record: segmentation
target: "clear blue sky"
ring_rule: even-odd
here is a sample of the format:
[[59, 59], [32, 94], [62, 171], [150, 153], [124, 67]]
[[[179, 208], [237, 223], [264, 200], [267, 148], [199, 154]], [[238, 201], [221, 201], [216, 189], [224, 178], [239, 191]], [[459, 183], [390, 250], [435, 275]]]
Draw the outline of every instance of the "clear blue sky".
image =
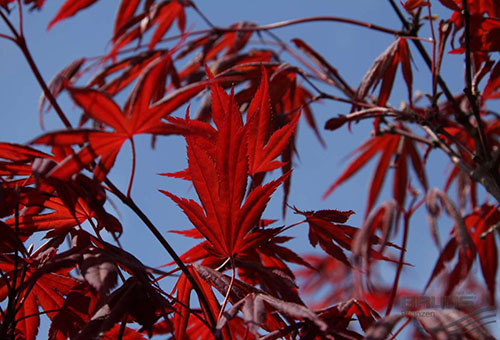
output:
[[[367, 189], [371, 176], [372, 164], [350, 181], [338, 189], [327, 199], [322, 201], [321, 196], [347, 165], [343, 158], [367, 137], [371, 128], [370, 124], [355, 125], [352, 135], [344, 129], [334, 132], [321, 131], [328, 147], [324, 150], [302, 121], [297, 145], [300, 157], [295, 165], [290, 204], [304, 210], [327, 208], [345, 210], [353, 209], [357, 214], [349, 220], [353, 226], [360, 226], [364, 215]], [[48, 1], [41, 13], [31, 13], [25, 16], [25, 28], [28, 44], [37, 63], [47, 81], [63, 67], [78, 57], [101, 55], [109, 50], [109, 39], [117, 6], [115, 1], [102, 1], [72, 18], [56, 25], [48, 33], [45, 28], [62, 1]], [[206, 0], [196, 2], [203, 13], [215, 23], [221, 26], [244, 20], [265, 24], [293, 18], [322, 15], [342, 16], [370, 22], [396, 29], [401, 28], [398, 20], [385, 1], [362, 0], [340, 1], [319, 0], [315, 1], [295, 0], [250, 1]], [[133, 196], [137, 202], [162, 231], [189, 228], [189, 223], [180, 210], [156, 190], [161, 188], [182, 196], [194, 195], [190, 187], [181, 181], [159, 177], [156, 173], [176, 171], [186, 167], [185, 149], [181, 137], [161, 138], [156, 151], [150, 151], [148, 138], [139, 138], [140, 151]], [[278, 30], [274, 32], [286, 41], [298, 36], [323, 54], [346, 78], [352, 86], [356, 86], [372, 62], [395, 38], [389, 35], [336, 23], [312, 23]], [[0, 44], [0, 90], [1, 115], [0, 132], [2, 141], [23, 143], [43, 133], [39, 125], [37, 107], [41, 91], [20, 53], [12, 43], [2, 40]], [[428, 227], [424, 214], [419, 214], [413, 219], [407, 260], [416, 266], [405, 271], [401, 285], [422, 290], [439, 255], [428, 236]], [[151, 266], [156, 266], [172, 261], [136, 217], [118, 204], [125, 231], [122, 241], [125, 248]], [[130, 151], [127, 146], [121, 152], [116, 166], [111, 172], [110, 177], [120, 188], [126, 188], [130, 169]], [[443, 68], [443, 73], [460, 91], [462, 82], [461, 56], [447, 56]], [[330, 102], [323, 102], [313, 107], [320, 128], [327, 119], [339, 113], [349, 112], [348, 106]], [[442, 188], [445, 175], [444, 158], [437, 153], [431, 159], [428, 174], [431, 185]], [[412, 54], [420, 72], [414, 75], [414, 89], [429, 91], [430, 75], [417, 53]], [[308, 243], [305, 225], [294, 233], [298, 238], [293, 243], [293, 249], [298, 252], [308, 252], [312, 250]], [[281, 218], [281, 191], [274, 198], [263, 216], [267, 218]], [[194, 243], [185, 238], [170, 234], [169, 238], [177, 251], [181, 253]], [[397, 86], [389, 102], [396, 107], [406, 98], [406, 89]], [[206, 27], [193, 11], [188, 11], [187, 27], [196, 29]], [[78, 119], [79, 111], [63, 96], [61, 104], [73, 121]], [[55, 130], [63, 127], [53, 112], [45, 116], [47, 130]], [[442, 239], [446, 240], [451, 227], [449, 220], [442, 219], [440, 224]], [[392, 174], [387, 180], [380, 202], [391, 197]], [[384, 270], [388, 283], [393, 281], [394, 270]], [[289, 213], [286, 222], [293, 223], [299, 219]], [[5, 27], [0, 24], [0, 33], [7, 33]], [[448, 11], [439, 12], [447, 17]]]

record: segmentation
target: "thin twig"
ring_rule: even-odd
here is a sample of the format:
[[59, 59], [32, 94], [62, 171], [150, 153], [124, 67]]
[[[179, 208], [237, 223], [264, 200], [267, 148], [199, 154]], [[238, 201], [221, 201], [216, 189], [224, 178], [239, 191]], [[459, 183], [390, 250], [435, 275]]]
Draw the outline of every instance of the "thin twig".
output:
[[129, 182], [127, 190], [127, 197], [131, 198], [131, 194], [132, 186], [134, 178], [136, 166], [136, 151], [134, 141], [132, 137], [130, 138], [129, 139], [131, 144], [132, 158], [132, 166], [130, 175]]
[[438, 146], [445, 152], [453, 163], [458, 166], [467, 173], [469, 174], [474, 170], [467, 164], [466, 164], [460, 156], [444, 142], [443, 142], [431, 128], [427, 126], [421, 126], [429, 135], [435, 143]]
[[193, 1], [190, 1], [189, 3], [190, 5], [201, 18], [209, 27], [214, 28], [216, 27], [205, 15], [196, 5]]
[[438, 130], [440, 134], [441, 134], [447, 138], [463, 151], [469, 155], [472, 159], [474, 157], [474, 153], [458, 139], [453, 136], [447, 132], [444, 128], [441, 128]]
[[225, 32], [237, 31], [240, 32], [253, 32], [262, 31], [286, 27], [304, 23], [317, 22], [336, 22], [349, 24], [359, 26], [393, 35], [401, 35], [402, 32], [384, 27], [378, 25], [356, 20], [347, 18], [331, 16], [316, 16], [310, 17], [297, 19], [293, 19], [265, 25], [253, 27], [227, 28], [218, 28], [216, 29]]
[[404, 28], [408, 30], [410, 27], [409, 23], [407, 21], [400, 10], [399, 9], [396, 4], [393, 0], [389, 0], [390, 4], [398, 17], [402, 23], [403, 24]]
[[389, 128], [384, 130], [383, 129], [379, 132], [384, 133], [386, 133], [399, 135], [416, 141], [430, 146], [434, 146], [434, 142], [404, 130], [397, 128], [393, 126]]
[[0, 10], [0, 16], [11, 32], [14, 36], [15, 40], [17, 40], [21, 37], [20, 36], [15, 28], [6, 15]]
[[484, 232], [480, 234], [480, 238], [483, 239], [487, 237], [488, 235], [492, 233], [496, 230], [500, 230], [500, 223], [497, 223], [493, 225]]
[[7, 35], [3, 34], [0, 33], [0, 38], [6, 39], [12, 42], [16, 43], [16, 40], [14, 38]]

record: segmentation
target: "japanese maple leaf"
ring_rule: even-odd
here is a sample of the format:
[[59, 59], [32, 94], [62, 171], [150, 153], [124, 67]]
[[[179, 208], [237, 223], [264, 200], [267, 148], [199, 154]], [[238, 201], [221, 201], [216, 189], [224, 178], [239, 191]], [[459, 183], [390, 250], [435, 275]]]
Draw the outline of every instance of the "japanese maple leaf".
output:
[[[344, 224], [354, 212], [350, 211], [327, 210], [311, 211], [301, 211], [294, 207], [295, 213], [302, 215], [306, 218], [304, 222], [309, 223], [309, 241], [314, 248], [319, 244], [322, 249], [328, 254], [341, 262], [348, 267], [352, 266], [344, 252], [343, 249], [356, 253], [356, 239], [364, 230]], [[382, 244], [386, 241], [373, 234], [369, 234], [364, 243], [367, 247], [367, 253], [377, 259], [381, 260], [392, 261], [392, 259], [384, 256], [381, 251], [373, 249], [372, 244]], [[396, 246], [390, 242], [386, 243], [391, 246]]]
[[[192, 223], [211, 245], [214, 253], [221, 257], [231, 257], [245, 247], [245, 236], [259, 223], [260, 217], [272, 194], [281, 183], [288, 177], [289, 173], [263, 186], [256, 186], [244, 200], [248, 175], [252, 173], [248, 164], [272, 164], [273, 160], [278, 154], [268, 150], [275, 150], [276, 145], [286, 144], [291, 133], [280, 134], [281, 138], [275, 137], [272, 146], [268, 149], [261, 142], [254, 142], [251, 147], [246, 147], [250, 142], [260, 140], [247, 127], [253, 123], [243, 124], [241, 113], [234, 103], [234, 95], [228, 96], [217, 83], [211, 87], [212, 97], [212, 116], [217, 130], [213, 137], [207, 138], [200, 136], [186, 136], [187, 146], [189, 176], [201, 201], [201, 205], [192, 200], [182, 199], [166, 191], [162, 191], [181, 207]], [[256, 108], [261, 106], [263, 93], [255, 98], [251, 105]], [[258, 159], [260, 163], [248, 161], [256, 155], [266, 155]], [[262, 93], [266, 88], [264, 72]], [[257, 120], [255, 112], [248, 120]], [[285, 128], [293, 130], [295, 123]], [[200, 123], [207, 125], [206, 130], [212, 128], [206, 123]], [[187, 125], [191, 124], [188, 116]], [[253, 150], [251, 154], [246, 150]]]
[[76, 154], [71, 155], [51, 171], [50, 176], [59, 179], [66, 179], [86, 166], [96, 159], [100, 158], [97, 166], [94, 171], [94, 177], [102, 181], [113, 165], [121, 148], [126, 141], [130, 140], [133, 148], [133, 136], [148, 133], [158, 135], [178, 134], [183, 133], [183, 129], [173, 125], [162, 122], [161, 118], [167, 114], [164, 107], [149, 107], [155, 93], [155, 88], [162, 86], [163, 72], [171, 61], [169, 55], [159, 58], [150, 65], [138, 82], [125, 106], [125, 113], [106, 93], [99, 90], [85, 88], [67, 87], [74, 102], [84, 110], [86, 114], [96, 121], [113, 129], [113, 131], [103, 131], [86, 129], [59, 131], [46, 134], [33, 141], [34, 144], [43, 144], [57, 146], [85, 145]]

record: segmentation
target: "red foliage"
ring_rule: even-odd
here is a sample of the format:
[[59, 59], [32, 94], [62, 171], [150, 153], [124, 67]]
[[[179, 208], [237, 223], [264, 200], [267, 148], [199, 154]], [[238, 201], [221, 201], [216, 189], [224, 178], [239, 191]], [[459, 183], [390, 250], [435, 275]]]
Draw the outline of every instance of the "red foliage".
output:
[[[243, 21], [226, 27], [214, 27], [191, 0], [123, 0], [118, 4], [109, 53], [99, 58], [77, 58], [46, 84], [28, 49], [23, 30], [22, 7], [41, 10], [45, 1], [0, 0], [0, 18], [8, 29], [0, 38], [16, 43], [43, 90], [39, 112], [54, 110], [65, 127], [34, 138], [29, 145], [0, 142], [0, 339], [34, 340], [39, 333], [40, 315], [45, 313], [50, 321], [48, 339], [137, 339], [167, 334], [172, 339], [393, 339], [413, 319], [415, 338], [493, 339], [482, 313], [496, 310], [498, 252], [495, 236], [500, 226], [500, 118], [487, 105], [500, 94], [500, 62], [493, 60], [493, 52], [500, 51], [500, 6], [493, 0], [394, 1], [389, 0], [403, 27], [401, 31], [349, 19], [323, 16], [282, 22], [265, 26]], [[369, 187], [365, 216], [359, 227], [346, 224], [355, 211], [330, 209], [307, 211], [288, 205], [300, 117], [304, 118], [321, 144], [325, 146], [311, 106], [320, 99], [350, 104], [351, 112], [329, 118], [324, 129], [334, 131], [365, 119], [373, 121], [373, 134], [353, 152], [355, 158], [324, 194], [325, 198], [379, 155]], [[199, 201], [159, 190], [180, 207], [192, 225], [176, 233], [201, 241], [180, 256], [131, 197], [136, 161], [135, 141], [138, 135], [158, 136], [181, 135], [186, 141], [187, 169], [163, 175], [190, 181]], [[290, 45], [272, 33], [272, 44], [261, 37], [273, 29], [313, 21], [338, 21], [394, 35], [394, 41], [374, 60], [357, 88], [352, 88], [333, 64], [307, 42], [295, 37]], [[451, 300], [467, 288], [479, 301], [447, 308], [403, 302], [426, 297], [400, 285], [411, 243], [408, 232], [415, 212], [427, 211], [431, 233], [440, 253], [424, 290]], [[119, 241], [126, 223], [109, 213], [109, 195], [115, 196], [139, 218], [174, 260], [160, 269], [150, 267], [122, 248]], [[439, 69], [448, 53], [465, 55], [465, 92], [453, 95]], [[445, 154], [453, 167], [442, 191], [429, 186], [430, 169], [427, 159], [436, 148]], [[132, 146], [132, 168], [125, 194], [108, 177], [125, 142]], [[298, 222], [277, 226], [263, 215], [271, 198], [280, 185], [284, 189], [283, 208], [293, 210]], [[413, 94], [416, 69], [411, 54], [422, 56], [430, 70], [428, 102]], [[98, 0], [65, 0], [47, 28], [92, 7]], [[308, 257], [292, 249], [289, 229], [308, 226], [308, 241], [318, 252]], [[82, 113], [75, 129], [58, 102], [59, 94], [66, 92]], [[436, 222], [443, 208], [451, 220], [449, 237], [441, 248]], [[196, 11], [210, 27], [194, 32], [185, 28], [188, 11]], [[408, 91], [408, 102], [397, 109], [388, 102], [397, 85]], [[431, 6], [444, 6], [451, 18], [441, 21], [437, 39]], [[392, 199], [376, 205], [389, 172], [393, 172]], [[180, 108], [198, 95], [203, 98], [193, 119]], [[430, 25], [434, 41], [419, 36], [422, 25]], [[446, 193], [454, 182], [460, 191], [456, 202]], [[36, 250], [27, 244], [42, 237], [47, 241]], [[96, 72], [85, 86], [78, 83], [92, 70]], [[176, 22], [180, 36], [167, 36]], [[395, 276], [381, 281], [381, 268]], [[292, 64], [284, 62], [283, 50], [293, 58]], [[108, 233], [118, 245], [104, 241]], [[261, 49], [250, 48], [256, 37]], [[476, 259], [481, 272], [472, 271]], [[329, 94], [329, 89], [340, 91], [340, 96]], [[402, 327], [392, 332], [402, 319]], [[411, 183], [418, 183], [422, 194]], [[397, 78], [399, 64], [402, 80]]]

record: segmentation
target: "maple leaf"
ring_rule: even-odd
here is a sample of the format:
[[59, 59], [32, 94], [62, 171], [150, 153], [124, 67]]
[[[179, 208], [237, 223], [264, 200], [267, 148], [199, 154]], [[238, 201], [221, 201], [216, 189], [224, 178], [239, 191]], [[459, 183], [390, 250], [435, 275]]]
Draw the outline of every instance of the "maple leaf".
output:
[[[37, 177], [37, 171], [34, 169], [37, 162], [43, 160], [50, 162], [55, 160], [55, 157], [43, 152], [27, 146], [11, 143], [0, 143], [0, 158], [6, 161], [0, 161], [0, 175], [12, 177], [20, 176], [24, 176], [25, 185], [30, 185], [30, 176]], [[8, 185], [4, 181], [3, 186]], [[17, 183], [13, 183], [14, 187]]]
[[[386, 201], [377, 208], [372, 211], [365, 219], [361, 228], [353, 237], [352, 248], [355, 264], [359, 267], [363, 266], [363, 268], [366, 272], [367, 279], [370, 275], [372, 259], [394, 262], [398, 262], [390, 257], [383, 255], [384, 249], [388, 246], [399, 249], [401, 251], [407, 251], [389, 241], [395, 221], [395, 216], [397, 212], [397, 206], [394, 201]], [[380, 237], [376, 236], [376, 231], [380, 231]], [[379, 245], [378, 249], [374, 249], [373, 245]], [[355, 271], [355, 275], [359, 275], [359, 271]], [[356, 281], [360, 283], [361, 279]], [[407, 262], [402, 264], [408, 265]]]
[[98, 305], [99, 295], [86, 284], [78, 284], [68, 293], [64, 302], [59, 312], [53, 317], [50, 329], [49, 330], [49, 340], [59, 339], [62, 337], [67, 337], [71, 338], [77, 334], [90, 320], [90, 317]]
[[[199, 232], [209, 241], [214, 251], [222, 257], [230, 257], [237, 253], [245, 246], [245, 237], [258, 222], [263, 211], [272, 194], [276, 189], [286, 178], [288, 174], [283, 175], [278, 179], [263, 186], [257, 186], [251, 191], [243, 203], [249, 171], [249, 159], [256, 154], [265, 155], [258, 159], [265, 164], [272, 162], [273, 158], [279, 155], [274, 151], [286, 142], [295, 126], [296, 122], [287, 127], [291, 132], [279, 133], [265, 145], [260, 141], [248, 148], [254, 153], [247, 153], [247, 144], [249, 140], [258, 141], [246, 128], [253, 123], [243, 124], [241, 114], [234, 102], [234, 95], [228, 96], [218, 84], [213, 84], [211, 88], [212, 94], [212, 117], [218, 129], [215, 141], [196, 136], [186, 136], [189, 170], [189, 174], [201, 202], [201, 206], [194, 201], [179, 198], [165, 191], [161, 191], [179, 205]], [[255, 102], [250, 105], [257, 108], [262, 101], [262, 96], [256, 96]], [[262, 89], [267, 86], [264, 79]], [[187, 125], [191, 123], [188, 118]]]
[[310, 227], [308, 237], [309, 235], [309, 241], [313, 247], [319, 244], [324, 251], [349, 267], [350, 263], [341, 248], [350, 250], [351, 248], [352, 237], [356, 231], [356, 228], [343, 225], [354, 212], [350, 211], [324, 210], [303, 212], [294, 207], [295, 213], [305, 216]]
[[[344, 224], [354, 212], [350, 211], [326, 210], [312, 211], [301, 211], [294, 207], [295, 213], [306, 217], [306, 221], [309, 225], [309, 241], [314, 248], [318, 243], [324, 251], [337, 260], [343, 263], [347, 268], [352, 266], [342, 249], [351, 251], [356, 255], [360, 255], [359, 243], [362, 236], [366, 247], [363, 257], [373, 256], [379, 259], [388, 260], [392, 260], [382, 255], [383, 248], [377, 251], [371, 248], [371, 244], [379, 244], [383, 245], [387, 243], [387, 239], [381, 239], [373, 234], [376, 228], [368, 228], [364, 227], [360, 229], [353, 227]], [[364, 234], [367, 229], [371, 230], [371, 234]], [[394, 246], [391, 242], [387, 244]]]
[[49, 176], [59, 179], [66, 179], [88, 165], [95, 159], [101, 157], [94, 171], [94, 177], [102, 181], [112, 167], [119, 152], [124, 143], [129, 139], [133, 145], [133, 136], [148, 133], [158, 135], [182, 134], [186, 131], [172, 124], [165, 123], [160, 120], [167, 113], [157, 108], [149, 108], [154, 96], [153, 88], [158, 85], [162, 78], [162, 73], [170, 60], [168, 56], [158, 59], [150, 65], [134, 88], [127, 104], [125, 114], [120, 108], [105, 92], [87, 88], [67, 87], [72, 99], [94, 120], [115, 129], [111, 132], [85, 129], [59, 131], [46, 134], [36, 139], [31, 143], [58, 146], [66, 146], [88, 144], [81, 148], [78, 153], [70, 155], [50, 172]]
[[[163, 55], [162, 51], [148, 51], [140, 54], [131, 56], [112, 63], [105, 67], [90, 80], [88, 86], [91, 87], [97, 86], [100, 90], [105, 92], [112, 96], [114, 96], [119, 93], [128, 86], [142, 74], [148, 66]], [[107, 79], [113, 77], [114, 75], [115, 77], [111, 79]]]
[[[191, 284], [185, 275], [186, 274], [182, 274], [176, 284], [175, 291], [177, 291], [177, 300], [180, 311], [172, 319], [174, 335], [179, 339], [184, 339], [186, 336], [188, 326], [192, 324], [190, 317], [192, 313], [189, 308], [190, 296], [193, 289]], [[189, 266], [188, 269], [194, 280], [203, 293], [208, 302], [208, 307], [211, 311], [204, 310], [206, 316], [209, 313], [216, 316], [219, 312], [220, 306], [209, 284], [198, 272], [199, 267]], [[222, 331], [222, 338], [226, 340], [231, 339], [230, 332], [226, 329]], [[198, 338], [199, 334], [194, 337]], [[208, 324], [207, 320], [204, 324]]]

